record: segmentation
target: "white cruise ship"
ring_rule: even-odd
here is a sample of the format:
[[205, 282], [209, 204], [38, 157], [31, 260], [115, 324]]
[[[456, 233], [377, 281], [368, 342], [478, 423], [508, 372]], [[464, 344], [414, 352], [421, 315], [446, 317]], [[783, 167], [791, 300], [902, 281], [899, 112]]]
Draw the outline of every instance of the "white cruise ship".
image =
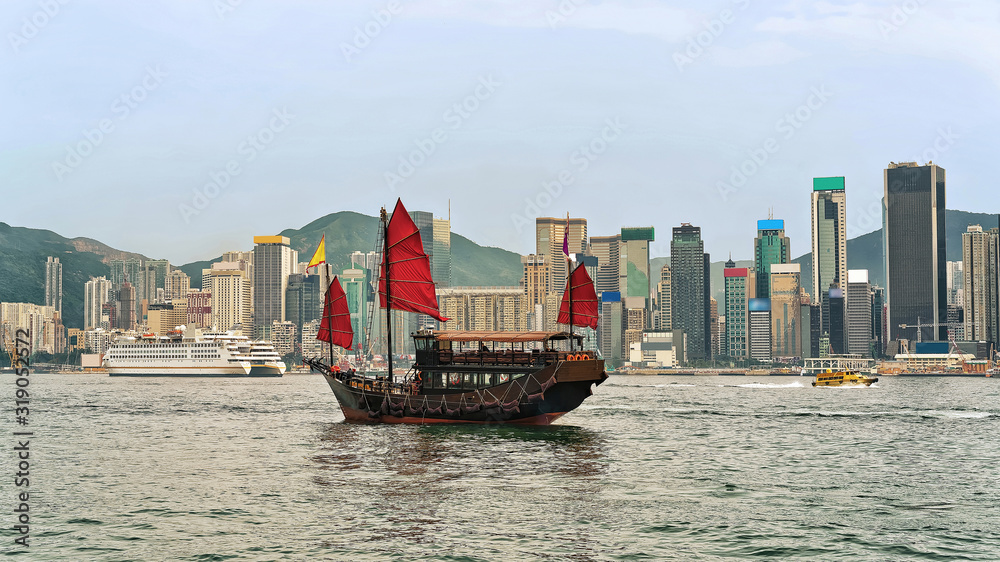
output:
[[286, 367], [270, 344], [251, 342], [246, 338], [228, 333], [213, 333], [202, 335], [196, 330], [179, 329], [162, 336], [147, 334], [140, 336], [119, 336], [105, 354], [103, 365], [112, 376], [234, 376], [238, 377], [255, 376], [282, 376]]
[[281, 357], [275, 350], [271, 343], [263, 341], [251, 341], [245, 336], [238, 336], [229, 331], [225, 332], [207, 332], [202, 335], [205, 340], [223, 342], [236, 361], [250, 361], [251, 369], [249, 376], [282, 376], [286, 370], [286, 366]]

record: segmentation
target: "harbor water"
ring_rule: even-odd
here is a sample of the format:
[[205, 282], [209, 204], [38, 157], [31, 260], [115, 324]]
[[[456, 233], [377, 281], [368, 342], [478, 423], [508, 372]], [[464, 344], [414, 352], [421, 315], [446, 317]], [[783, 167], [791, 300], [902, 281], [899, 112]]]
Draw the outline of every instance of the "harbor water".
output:
[[111, 378], [105, 375], [31, 374], [30, 455], [30, 547], [16, 545], [15, 485], [14, 422], [14, 376], [3, 374], [1, 395], [8, 408], [0, 490], [3, 553], [17, 560], [714, 560], [722, 559], [907, 560], [1000, 560], [1000, 380], [983, 378], [884, 378], [871, 388], [813, 388], [806, 377], [702, 377], [612, 376], [579, 408], [550, 427], [346, 425], [329, 388], [318, 375], [289, 375], [276, 379]]

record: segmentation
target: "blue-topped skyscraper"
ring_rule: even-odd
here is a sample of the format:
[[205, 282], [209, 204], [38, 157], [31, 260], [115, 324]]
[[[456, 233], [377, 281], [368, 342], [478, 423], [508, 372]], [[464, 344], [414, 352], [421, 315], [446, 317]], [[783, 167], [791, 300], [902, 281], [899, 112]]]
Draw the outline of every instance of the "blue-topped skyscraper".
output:
[[770, 298], [770, 286], [769, 282], [771, 270], [770, 266], [774, 264], [785, 264], [790, 263], [790, 242], [784, 231], [784, 220], [769, 219], [757, 221], [758, 234], [754, 244], [756, 280], [756, 298]]
[[890, 163], [884, 174], [883, 229], [887, 309], [886, 321], [890, 340], [907, 339], [913, 341], [947, 341], [947, 298], [945, 169], [933, 164], [919, 166], [914, 162]]
[[816, 300], [821, 307], [821, 333], [829, 333], [829, 289], [833, 287], [843, 288], [846, 282], [847, 269], [846, 196], [845, 177], [813, 178], [813, 189], [811, 197], [812, 249], [812, 294], [817, 296]]

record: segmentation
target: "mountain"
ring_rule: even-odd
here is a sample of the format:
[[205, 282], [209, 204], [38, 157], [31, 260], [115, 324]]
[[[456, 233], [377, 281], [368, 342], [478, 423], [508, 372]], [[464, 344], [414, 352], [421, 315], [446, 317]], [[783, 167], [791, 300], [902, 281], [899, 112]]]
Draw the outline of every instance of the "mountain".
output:
[[52, 231], [10, 226], [0, 221], [0, 302], [26, 302], [40, 304], [44, 302], [45, 280], [45, 266], [48, 256], [58, 257], [63, 265], [63, 322], [68, 327], [83, 328], [83, 309], [84, 283], [92, 277], [109, 275], [108, 261], [114, 259], [138, 258], [149, 259], [139, 254], [121, 251], [89, 238], [65, 238]]
[[[869, 269], [869, 279], [872, 284], [886, 287], [884, 272], [883, 254], [882, 229], [874, 231], [848, 240], [847, 247], [848, 269]], [[955, 210], [947, 210], [945, 218], [947, 247], [946, 252], [948, 261], [962, 261], [962, 234], [966, 232], [969, 225], [981, 225], [985, 231], [1000, 226], [1000, 214], [975, 213]], [[813, 295], [811, 265], [812, 257], [810, 252], [792, 261], [802, 265], [802, 286]]]
[[[350, 254], [355, 251], [368, 252], [374, 250], [377, 234], [378, 218], [345, 211], [329, 214], [298, 229], [286, 229], [278, 234], [289, 238], [291, 247], [299, 252], [299, 261], [306, 261], [311, 257], [323, 235], [326, 234], [325, 249], [326, 258], [335, 273], [350, 267]], [[521, 279], [522, 269], [519, 254], [498, 248], [481, 246], [452, 231], [451, 236], [452, 286], [517, 286]], [[178, 267], [191, 277], [192, 287], [201, 287], [201, 271], [222, 256], [213, 260], [195, 262]]]

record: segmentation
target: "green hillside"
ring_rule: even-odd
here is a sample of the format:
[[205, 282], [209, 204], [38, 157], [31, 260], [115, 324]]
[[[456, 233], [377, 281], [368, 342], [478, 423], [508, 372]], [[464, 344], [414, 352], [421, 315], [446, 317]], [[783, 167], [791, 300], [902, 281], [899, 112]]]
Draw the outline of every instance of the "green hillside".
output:
[[[298, 229], [286, 229], [278, 234], [289, 238], [291, 247], [299, 252], [299, 261], [309, 261], [323, 235], [326, 234], [325, 251], [327, 260], [334, 272], [339, 272], [351, 266], [350, 254], [356, 251], [369, 252], [374, 250], [377, 236], [378, 218], [353, 212], [346, 211], [329, 214]], [[451, 233], [452, 267], [452, 285], [472, 286], [493, 285], [517, 285], [521, 279], [522, 271], [519, 254], [493, 247], [483, 247], [456, 233]], [[192, 287], [201, 287], [201, 270], [222, 257], [213, 260], [194, 262], [179, 267], [191, 277]]]
[[68, 327], [83, 328], [83, 309], [84, 283], [92, 277], [109, 275], [108, 260], [130, 257], [146, 258], [138, 254], [120, 251], [88, 238], [67, 239], [51, 231], [11, 226], [0, 221], [0, 302], [24, 302], [43, 304], [45, 264], [48, 256], [58, 257], [63, 265], [63, 306], [64, 324]]

